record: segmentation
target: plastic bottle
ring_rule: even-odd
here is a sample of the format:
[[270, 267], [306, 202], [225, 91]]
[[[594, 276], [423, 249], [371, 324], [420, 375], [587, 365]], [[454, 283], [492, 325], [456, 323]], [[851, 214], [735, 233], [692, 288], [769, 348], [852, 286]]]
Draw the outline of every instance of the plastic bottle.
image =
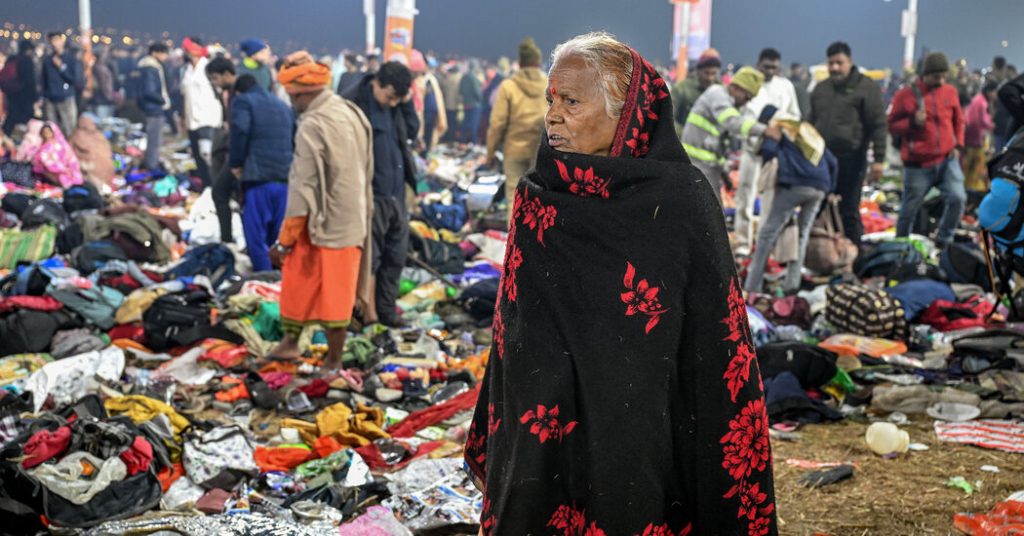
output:
[[904, 453], [908, 450], [909, 440], [909, 434], [905, 431], [900, 430], [895, 424], [887, 422], [875, 422], [867, 430], [865, 437], [867, 443], [870, 449], [875, 453], [881, 456]]

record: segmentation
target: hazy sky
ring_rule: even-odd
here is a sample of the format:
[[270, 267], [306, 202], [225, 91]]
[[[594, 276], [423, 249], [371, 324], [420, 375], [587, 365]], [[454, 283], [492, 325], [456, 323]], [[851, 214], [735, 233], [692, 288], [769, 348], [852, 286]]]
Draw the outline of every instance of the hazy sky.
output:
[[[668, 61], [672, 8], [666, 0], [419, 0], [414, 40], [417, 48], [472, 54], [490, 58], [514, 54], [522, 36], [532, 35], [547, 53], [558, 42], [581, 32], [600, 29], [610, 31], [653, 59]], [[761, 47], [774, 46], [782, 52], [784, 61], [819, 62], [828, 43], [841, 38], [852, 45], [856, 62], [869, 67], [897, 67], [901, 61], [904, 41], [900, 36], [900, 14], [907, 0], [714, 0], [712, 43], [729, 62], [752, 63]], [[335, 51], [345, 48], [361, 49], [365, 40], [361, 0], [92, 0], [94, 27], [128, 28], [155, 34], [165, 31], [208, 35], [230, 42], [253, 36], [268, 38], [277, 50], [305, 46]], [[1024, 37], [1019, 29], [1024, 17], [1024, 0], [920, 0], [919, 49], [942, 50], [954, 57], [966, 57], [974, 66], [987, 65], [994, 54], [1004, 54], [1011, 63], [1024, 64]], [[40, 29], [77, 25], [77, 0], [1, 0], [0, 20], [33, 25]], [[378, 43], [382, 42], [385, 0], [378, 0]]]

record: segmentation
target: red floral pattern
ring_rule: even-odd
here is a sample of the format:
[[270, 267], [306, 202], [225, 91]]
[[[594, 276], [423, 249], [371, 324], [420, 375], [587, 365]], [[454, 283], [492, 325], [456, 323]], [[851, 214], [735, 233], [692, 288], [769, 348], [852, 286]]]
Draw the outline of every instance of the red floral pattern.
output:
[[631, 263], [627, 262], [627, 267], [623, 282], [626, 289], [620, 296], [621, 301], [627, 305], [625, 316], [633, 316], [639, 313], [649, 317], [644, 333], [649, 334], [658, 324], [662, 315], [670, 309], [661, 304], [658, 296], [662, 288], [650, 285], [647, 279], [642, 279], [634, 285], [634, 281], [636, 277], [636, 269]]
[[501, 422], [501, 419], [495, 419], [495, 408], [492, 402], [488, 407], [488, 434], [491, 435], [495, 434], [500, 426]]
[[764, 471], [770, 458], [769, 434], [766, 410], [763, 399], [759, 398], [750, 402], [729, 424], [729, 431], [721, 438], [720, 443], [724, 444], [724, 458], [722, 465], [734, 480], [740, 480], [750, 477], [754, 471]]
[[642, 534], [636, 536], [688, 536], [692, 530], [692, 524], [688, 524], [678, 532], [674, 532], [667, 524], [659, 525], [655, 525], [652, 523], [647, 526]]
[[[526, 225], [532, 230], [536, 230], [539, 244], [544, 245], [544, 231], [550, 228], [554, 225], [557, 214], [557, 210], [552, 206], [543, 204], [539, 199], [534, 198], [521, 207], [523, 222]], [[518, 219], [518, 212], [516, 216]]]
[[654, 109], [655, 104], [669, 97], [665, 81], [660, 77], [649, 63], [637, 54], [634, 58], [634, 63], [638, 59], [642, 61], [639, 76], [638, 105], [630, 118], [630, 126], [626, 132], [624, 146], [630, 149], [630, 155], [635, 158], [643, 157], [649, 153], [650, 133], [660, 116]]
[[748, 531], [748, 536], [768, 536], [770, 531], [771, 519], [766, 515], [770, 514], [773, 509], [769, 504], [768, 510], [765, 514], [765, 517], [759, 517], [749, 524]]
[[601, 178], [596, 176], [592, 166], [585, 171], [579, 168], [575, 168], [571, 177], [566, 165], [560, 160], [554, 159], [561, 177], [565, 182], [569, 184], [569, 191], [574, 194], [585, 197], [593, 197], [610, 198], [610, 193], [608, 187], [610, 180]]
[[733, 402], [735, 403], [740, 390], [749, 380], [751, 366], [754, 362], [756, 355], [750, 340], [749, 328], [745, 304], [737, 280], [733, 279], [730, 285], [730, 290], [728, 299], [729, 315], [721, 322], [727, 325], [728, 335], [722, 340], [736, 343], [736, 353], [728, 364], [724, 376]]
[[499, 307], [496, 307], [492, 327], [493, 339], [499, 359], [503, 359], [505, 342], [505, 327], [503, 318]]
[[588, 527], [584, 511], [565, 505], [558, 507], [548, 522], [546, 527], [551, 527], [561, 531], [561, 536], [606, 536], [606, 533], [601, 529], [597, 527], [596, 522], [591, 522]]
[[572, 421], [562, 426], [559, 421], [559, 407], [556, 405], [549, 409], [542, 405], [538, 405], [536, 410], [527, 410], [520, 418], [520, 423], [523, 424], [531, 423], [529, 431], [532, 435], [537, 435], [541, 444], [545, 443], [549, 439], [556, 439], [560, 441], [574, 430], [579, 423], [576, 421]]
[[510, 234], [511, 237], [507, 246], [508, 250], [503, 283], [503, 296], [510, 302], [516, 302], [518, 289], [516, 280], [518, 268], [522, 265], [523, 260], [522, 251], [511, 241], [514, 237]]

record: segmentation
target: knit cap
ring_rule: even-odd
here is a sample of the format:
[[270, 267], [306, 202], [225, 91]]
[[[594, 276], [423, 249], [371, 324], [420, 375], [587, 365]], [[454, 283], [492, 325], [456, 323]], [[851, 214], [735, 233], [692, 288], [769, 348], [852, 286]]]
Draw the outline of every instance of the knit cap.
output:
[[744, 66], [732, 77], [731, 85], [735, 85], [751, 94], [752, 96], [756, 96], [759, 92], [764, 82], [764, 75], [760, 71], [748, 66]]

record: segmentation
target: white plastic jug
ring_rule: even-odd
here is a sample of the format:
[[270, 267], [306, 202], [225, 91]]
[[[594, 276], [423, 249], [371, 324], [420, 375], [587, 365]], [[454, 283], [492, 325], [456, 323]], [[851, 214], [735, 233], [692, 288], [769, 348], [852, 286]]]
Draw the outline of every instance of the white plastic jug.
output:
[[909, 440], [909, 434], [905, 431], [900, 430], [895, 424], [886, 422], [875, 422], [867, 429], [866, 436], [866, 440], [869, 447], [873, 452], [881, 456], [897, 453], [904, 453], [908, 450]]

